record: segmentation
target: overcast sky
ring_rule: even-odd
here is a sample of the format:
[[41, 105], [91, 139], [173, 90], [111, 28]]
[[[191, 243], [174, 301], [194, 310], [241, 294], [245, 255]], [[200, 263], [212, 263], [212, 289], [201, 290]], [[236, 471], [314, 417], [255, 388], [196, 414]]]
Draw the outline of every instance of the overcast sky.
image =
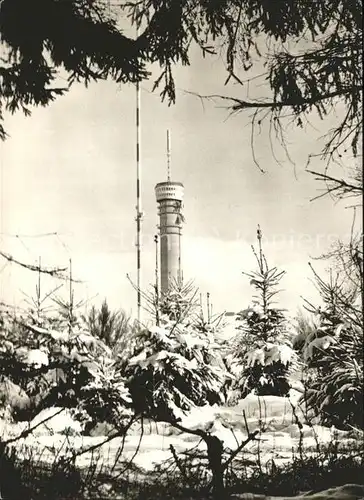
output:
[[[273, 144], [281, 164], [274, 161], [267, 127], [255, 139], [255, 153], [264, 174], [254, 164], [251, 147], [250, 115], [241, 113], [230, 118], [227, 110], [216, 102], [204, 102], [183, 90], [207, 94], [220, 93], [237, 95], [242, 90], [224, 88], [225, 72], [220, 58], [204, 60], [195, 55], [191, 67], [177, 68], [177, 104], [170, 107], [160, 101], [158, 93], [150, 94], [150, 83], [143, 84], [141, 116], [142, 190], [144, 216], [142, 257], [143, 283], [145, 287], [154, 280], [154, 250], [153, 237], [156, 232], [157, 210], [154, 193], [155, 184], [166, 179], [166, 130], [170, 128], [172, 147], [172, 180], [183, 182], [185, 189], [185, 219], [182, 259], [185, 277], [193, 279], [202, 292], [210, 291], [215, 311], [242, 309], [250, 303], [252, 291], [242, 272], [254, 269], [254, 259], [250, 246], [255, 240], [257, 223], [261, 225], [268, 262], [286, 270], [280, 304], [293, 312], [302, 304], [301, 296], [316, 297], [307, 262], [327, 250], [334, 239], [347, 237], [353, 214], [342, 204], [335, 204], [330, 198], [308, 201], [320, 193], [320, 185], [304, 169], [309, 152], [317, 150], [321, 123], [312, 117], [313, 128], [299, 129], [292, 127], [288, 136], [290, 154], [295, 163], [295, 168], [287, 161], [277, 144]], [[20, 260], [34, 264], [41, 255], [43, 266], [66, 265], [71, 256], [75, 276], [86, 282], [75, 289], [76, 297], [99, 301], [106, 297], [112, 306], [136, 312], [136, 294], [126, 278], [126, 272], [136, 279], [135, 219], [136, 190], [135, 135], [135, 88], [130, 85], [119, 86], [112, 82], [102, 82], [85, 89], [80, 84], [47, 108], [36, 109], [29, 119], [19, 114], [5, 119], [10, 137], [1, 146], [1, 248]], [[16, 305], [35, 289], [36, 276], [0, 260], [1, 299]], [[252, 96], [262, 92], [261, 87], [251, 88]], [[44, 292], [51, 285], [44, 279]], [[317, 161], [311, 167], [323, 170]], [[40, 236], [46, 233], [57, 233], [57, 236]]]

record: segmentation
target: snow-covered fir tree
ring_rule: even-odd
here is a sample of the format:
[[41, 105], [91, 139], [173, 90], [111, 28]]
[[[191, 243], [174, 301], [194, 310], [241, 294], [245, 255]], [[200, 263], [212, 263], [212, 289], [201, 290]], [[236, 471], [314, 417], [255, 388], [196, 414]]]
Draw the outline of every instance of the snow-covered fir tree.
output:
[[71, 284], [68, 300], [58, 297], [49, 292], [41, 296], [38, 283], [35, 299], [29, 302], [29, 308], [24, 311], [14, 311], [3, 308], [0, 329], [0, 380], [14, 384], [27, 396], [27, 403], [12, 413], [12, 417], [18, 420], [29, 420], [42, 410], [54, 406], [70, 407], [83, 421], [91, 426], [99, 420], [107, 420], [115, 425], [119, 424], [130, 415], [130, 397], [121, 374], [118, 370], [110, 348], [100, 339], [91, 334], [78, 310], [79, 304], [75, 303]]
[[321, 278], [311, 266], [323, 304], [318, 307], [306, 300], [306, 308], [315, 318], [314, 327], [302, 329], [294, 340], [294, 345], [301, 354], [307, 368], [305, 372], [306, 400], [308, 407], [318, 414], [323, 423], [341, 428], [364, 427], [363, 398], [364, 379], [363, 368], [363, 255], [361, 238], [352, 239], [349, 244], [338, 243], [330, 254], [323, 256], [331, 261], [332, 268], [327, 280]]
[[252, 391], [259, 395], [287, 395], [290, 388], [288, 380], [289, 371], [294, 361], [295, 355], [291, 345], [288, 324], [283, 310], [275, 306], [275, 298], [279, 291], [278, 287], [286, 271], [280, 271], [275, 267], [269, 267], [262, 246], [262, 233], [258, 225], [257, 235], [258, 245], [257, 250], [251, 246], [258, 265], [257, 271], [243, 273], [250, 279], [250, 283], [256, 291], [251, 305], [237, 314], [238, 332], [234, 340], [229, 358], [231, 367], [237, 377], [236, 388], [239, 397], [243, 397]]
[[126, 368], [126, 374], [128, 378], [128, 385], [136, 411], [157, 420], [175, 421], [193, 407], [208, 404], [220, 403], [224, 400], [223, 389], [226, 372], [215, 336], [215, 329], [206, 326], [200, 317], [198, 303], [196, 299], [197, 291], [192, 284], [180, 281], [173, 284], [168, 293], [159, 300], [158, 324], [142, 330], [136, 334], [138, 338], [134, 355], [129, 361]]

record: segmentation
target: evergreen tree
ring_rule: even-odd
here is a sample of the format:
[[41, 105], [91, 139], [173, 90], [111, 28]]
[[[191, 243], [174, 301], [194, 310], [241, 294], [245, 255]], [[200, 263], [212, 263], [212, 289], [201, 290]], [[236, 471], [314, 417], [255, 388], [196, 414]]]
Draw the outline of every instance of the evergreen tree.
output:
[[[103, 340], [94, 336], [85, 326], [84, 321], [78, 311], [79, 303], [75, 303], [71, 282], [68, 301], [61, 298], [54, 298], [49, 293], [40, 301], [40, 287], [37, 288], [37, 297], [34, 302], [42, 307], [32, 307], [24, 313], [4, 313], [0, 331], [0, 377], [19, 386], [30, 397], [30, 404], [12, 416], [21, 420], [29, 420], [43, 409], [54, 406], [60, 406], [72, 408], [80, 418], [90, 426], [101, 420], [108, 421], [120, 429], [125, 419], [130, 417], [130, 396], [110, 349]], [[47, 300], [56, 302], [58, 309], [47, 307]]]
[[238, 376], [237, 387], [243, 397], [252, 391], [259, 395], [286, 395], [290, 388], [288, 380], [289, 369], [293, 361], [294, 355], [289, 339], [287, 328], [287, 321], [282, 310], [274, 306], [274, 299], [281, 290], [277, 289], [286, 271], [280, 271], [275, 267], [269, 267], [262, 248], [262, 234], [258, 225], [257, 235], [258, 250], [251, 246], [258, 265], [258, 270], [250, 273], [242, 273], [250, 278], [250, 283], [256, 290], [252, 305], [239, 313], [237, 318], [239, 322], [238, 333], [235, 339], [232, 354], [232, 367]]
[[131, 330], [130, 319], [124, 311], [112, 311], [105, 298], [99, 310], [93, 305], [85, 318], [85, 322], [91, 334], [96, 337], [102, 340], [111, 348], [119, 347], [120, 348], [125, 344], [127, 333]]
[[215, 340], [213, 329], [201, 328], [196, 311], [199, 307], [195, 299], [197, 293], [191, 284], [185, 285], [181, 282], [171, 286], [169, 293], [164, 296], [160, 306], [159, 325], [144, 329], [136, 333], [137, 339], [134, 356], [127, 362], [126, 375], [129, 381], [128, 385], [136, 411], [155, 419], [174, 422], [193, 407], [223, 402], [222, 388], [226, 374], [219, 351], [219, 346]]
[[320, 416], [322, 423], [343, 428], [364, 427], [363, 399], [362, 397], [364, 388], [363, 371], [363, 263], [362, 240], [354, 239], [347, 245], [341, 243], [324, 258], [333, 259], [334, 269], [331, 269], [328, 281], [323, 279], [313, 270], [316, 284], [324, 305], [318, 307], [306, 300], [306, 308], [317, 318], [313, 328], [306, 329], [306, 335], [299, 334], [295, 340], [294, 345], [302, 355], [307, 368], [305, 375], [306, 390], [305, 394], [308, 407]]

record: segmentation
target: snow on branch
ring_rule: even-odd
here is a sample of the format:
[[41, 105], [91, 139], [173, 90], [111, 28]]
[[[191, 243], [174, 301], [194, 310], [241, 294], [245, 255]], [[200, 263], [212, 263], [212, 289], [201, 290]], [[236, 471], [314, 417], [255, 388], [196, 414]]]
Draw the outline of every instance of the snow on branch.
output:
[[[22, 262], [16, 259], [11, 255], [5, 252], [0, 251], [0, 256], [7, 260], [8, 262], [17, 264], [19, 266], [31, 271], [49, 275], [56, 278], [69, 281], [71, 279], [63, 274], [66, 270], [67, 272], [67, 268], [61, 268], [57, 267], [47, 268], [39, 265], [35, 265]], [[73, 282], [78, 282], [80, 281], [72, 279]]]

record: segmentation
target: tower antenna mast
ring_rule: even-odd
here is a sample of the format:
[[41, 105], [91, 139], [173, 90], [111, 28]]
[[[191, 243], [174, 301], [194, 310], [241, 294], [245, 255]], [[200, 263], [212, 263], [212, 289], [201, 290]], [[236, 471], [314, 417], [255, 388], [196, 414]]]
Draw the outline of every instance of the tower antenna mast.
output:
[[[141, 321], [141, 229], [142, 211], [141, 188], [141, 172], [140, 149], [140, 144], [141, 140], [140, 133], [140, 105], [141, 101], [140, 96], [140, 85], [138, 80], [136, 86], [136, 172], [137, 176], [136, 189], [137, 200], [136, 209], [137, 237], [136, 241], [137, 253], [137, 313], [138, 325]], [[137, 27], [137, 39], [139, 36], [139, 27]]]
[[155, 249], [155, 290], [156, 310], [156, 323], [158, 327], [159, 325], [159, 276], [159, 272], [158, 259], [159, 255], [158, 250], [158, 235], [154, 235]]
[[170, 134], [168, 128], [167, 131], [167, 179], [169, 183], [171, 180], [171, 157], [170, 138]]

